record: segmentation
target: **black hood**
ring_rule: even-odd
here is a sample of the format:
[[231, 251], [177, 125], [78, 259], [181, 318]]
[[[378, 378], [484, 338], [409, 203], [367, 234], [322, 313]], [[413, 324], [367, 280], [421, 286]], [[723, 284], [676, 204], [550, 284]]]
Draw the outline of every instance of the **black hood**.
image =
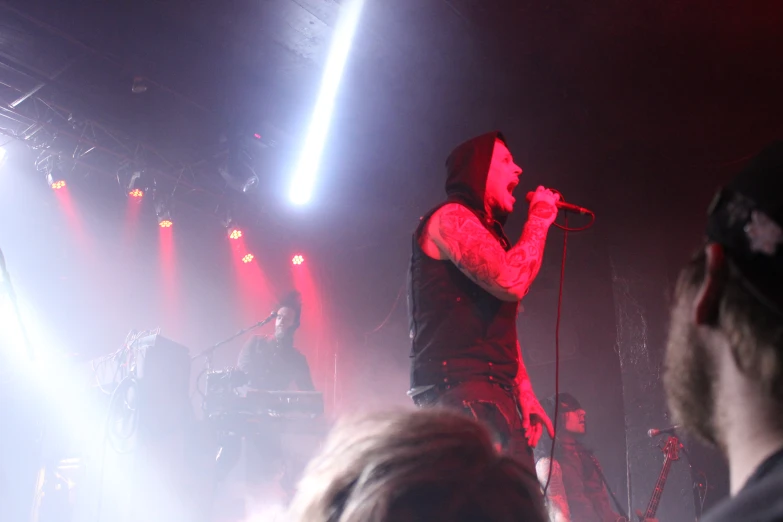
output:
[[485, 218], [492, 217], [501, 223], [505, 224], [506, 216], [486, 216], [484, 200], [487, 178], [496, 139], [506, 142], [504, 136], [498, 131], [494, 131], [473, 138], [461, 144], [454, 149], [446, 160], [447, 175], [446, 186], [446, 192], [450, 201], [459, 201], [472, 209]]

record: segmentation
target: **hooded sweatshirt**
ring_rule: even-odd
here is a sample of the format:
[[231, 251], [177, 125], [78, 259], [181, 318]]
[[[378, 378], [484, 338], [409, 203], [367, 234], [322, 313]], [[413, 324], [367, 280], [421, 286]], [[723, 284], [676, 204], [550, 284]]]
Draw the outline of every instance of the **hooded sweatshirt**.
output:
[[446, 183], [447, 200], [434, 208], [423, 217], [413, 236], [412, 251], [408, 282], [409, 286], [408, 299], [410, 333], [412, 345], [411, 389], [433, 385], [451, 385], [466, 381], [487, 380], [511, 386], [518, 370], [518, 356], [516, 322], [518, 303], [503, 301], [495, 297], [465, 276], [451, 260], [436, 260], [424, 253], [419, 245], [419, 238], [431, 216], [445, 204], [454, 203], [462, 205], [472, 212], [506, 251], [511, 247], [503, 231], [502, 222], [487, 214], [483, 203], [488, 172], [496, 138], [505, 141], [500, 132], [492, 132], [474, 138], [458, 146], [449, 156], [446, 162], [448, 176]]

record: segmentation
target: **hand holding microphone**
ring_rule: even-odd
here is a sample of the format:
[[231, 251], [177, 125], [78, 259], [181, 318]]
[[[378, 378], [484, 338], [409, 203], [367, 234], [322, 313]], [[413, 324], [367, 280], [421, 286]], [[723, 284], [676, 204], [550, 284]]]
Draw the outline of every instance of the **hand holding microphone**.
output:
[[549, 226], [553, 223], [557, 216], [557, 205], [560, 199], [560, 195], [552, 190], [539, 186], [535, 192], [529, 192], [526, 197], [530, 204], [528, 214], [529, 218], [535, 217], [544, 220]]
[[542, 194], [548, 193], [553, 195], [557, 198], [552, 203], [558, 209], [584, 214], [592, 214], [592, 211], [585, 208], [562, 201], [559, 193], [556, 193], [549, 189], [539, 186], [535, 192], [528, 192], [526, 198], [530, 203], [531, 211], [535, 204], [543, 198]]

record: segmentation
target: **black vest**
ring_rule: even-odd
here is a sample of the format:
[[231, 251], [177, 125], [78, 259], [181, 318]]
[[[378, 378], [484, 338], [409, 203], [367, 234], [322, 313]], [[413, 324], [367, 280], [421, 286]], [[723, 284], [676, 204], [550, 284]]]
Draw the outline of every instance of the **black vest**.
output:
[[[433, 259], [424, 253], [419, 245], [418, 239], [432, 214], [440, 208], [443, 204], [428, 212], [414, 233], [408, 281], [408, 301], [410, 334], [412, 341], [411, 387], [438, 384], [452, 384], [472, 380], [492, 380], [504, 385], [512, 385], [518, 369], [518, 358], [516, 323], [518, 303], [503, 301], [493, 296], [464, 275], [451, 261]], [[476, 212], [472, 210], [507, 251], [509, 244], [498, 223], [494, 228], [486, 224]]]

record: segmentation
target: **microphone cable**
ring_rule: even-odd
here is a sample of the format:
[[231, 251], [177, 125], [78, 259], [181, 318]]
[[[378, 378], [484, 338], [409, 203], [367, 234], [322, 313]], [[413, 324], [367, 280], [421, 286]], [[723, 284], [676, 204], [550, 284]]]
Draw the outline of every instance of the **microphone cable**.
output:
[[[583, 231], [592, 227], [595, 221], [595, 213], [589, 212], [591, 218], [588, 224], [582, 227], [572, 228], [568, 227], [568, 210], [564, 210], [564, 223], [562, 226], [554, 221], [553, 225], [564, 231], [563, 240], [563, 248], [561, 260], [560, 275], [556, 316], [555, 339], [555, 402], [552, 422], [553, 424], [553, 431], [552, 444], [549, 457], [549, 465], [547, 479], [543, 488], [543, 495], [546, 502], [547, 493], [551, 480], [554, 463], [554, 456], [556, 444], [559, 410], [559, 381], [560, 359], [560, 329], [562, 305], [563, 292], [568, 233]], [[564, 201], [562, 194], [558, 191], [549, 189], [560, 196], [560, 200]]]

